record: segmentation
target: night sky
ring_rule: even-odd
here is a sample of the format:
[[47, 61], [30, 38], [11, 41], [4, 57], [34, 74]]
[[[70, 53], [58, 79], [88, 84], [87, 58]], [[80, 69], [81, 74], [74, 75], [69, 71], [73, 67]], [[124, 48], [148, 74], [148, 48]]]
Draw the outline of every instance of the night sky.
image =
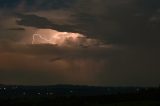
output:
[[160, 0], [0, 0], [0, 83], [5, 84], [40, 85], [68, 84], [79, 85], [119, 86], [156, 86], [160, 84]]

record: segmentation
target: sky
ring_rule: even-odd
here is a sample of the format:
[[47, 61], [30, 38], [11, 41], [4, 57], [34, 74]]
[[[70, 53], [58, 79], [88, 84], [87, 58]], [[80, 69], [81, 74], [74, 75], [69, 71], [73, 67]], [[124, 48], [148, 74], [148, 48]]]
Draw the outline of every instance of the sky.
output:
[[0, 83], [5, 84], [36, 85], [45, 85], [64, 84], [83, 85], [112, 86], [156, 86], [160, 84], [160, 27], [160, 0], [0, 0]]

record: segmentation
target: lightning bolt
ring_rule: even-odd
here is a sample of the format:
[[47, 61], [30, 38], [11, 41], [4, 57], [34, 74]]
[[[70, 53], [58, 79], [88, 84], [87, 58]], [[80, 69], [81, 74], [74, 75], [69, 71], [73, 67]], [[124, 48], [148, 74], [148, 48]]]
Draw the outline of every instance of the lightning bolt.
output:
[[[59, 39], [60, 42], [60, 39], [63, 43], [63, 40], [68, 40], [66, 39], [72, 38], [74, 42], [75, 41], [77, 41], [75, 40], [79, 37], [83, 37], [83, 36], [77, 33], [73, 34], [75, 33], [60, 32], [62, 33], [56, 33], [49, 39], [46, 38], [45, 35], [40, 34], [37, 32], [35, 32], [32, 37], [32, 44], [36, 44], [35, 43], [37, 37], [44, 41], [48, 43], [55, 44], [57, 44]], [[64, 36], [59, 36], [62, 35]]]
[[[101, 46], [101, 42], [95, 39], [89, 38], [87, 38], [87, 37], [83, 35], [78, 33], [64, 32], [55, 32], [48, 33], [48, 36], [41, 34], [37, 31], [33, 34], [32, 39], [32, 44], [39, 44], [44, 43], [56, 45], [61, 46], [76, 47], [74, 46], [82, 47], [86, 48], [92, 46]], [[48, 31], [50, 32], [50, 30]]]
[[[53, 40], [51, 39], [47, 39], [44, 37], [43, 36], [45, 35], [38, 34], [37, 32], [33, 34], [32, 39], [32, 44], [36, 44], [34, 42], [36, 41], [35, 37], [38, 37], [43, 40], [47, 42], [51, 42]], [[56, 44], [54, 43], [52, 42], [52, 44]]]

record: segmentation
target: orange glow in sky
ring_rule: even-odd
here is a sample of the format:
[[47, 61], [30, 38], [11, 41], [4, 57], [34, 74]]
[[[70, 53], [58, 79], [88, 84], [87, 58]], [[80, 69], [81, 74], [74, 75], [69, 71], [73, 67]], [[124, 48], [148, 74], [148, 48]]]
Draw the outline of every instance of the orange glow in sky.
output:
[[87, 46], [96, 45], [97, 42], [98, 44], [98, 41], [94, 39], [90, 39], [83, 35], [78, 33], [66, 32], [60, 32], [55, 30], [47, 29], [39, 29], [36, 31], [37, 32], [33, 34], [32, 44], [51, 44], [61, 46], [79, 46], [79, 45], [83, 46]]

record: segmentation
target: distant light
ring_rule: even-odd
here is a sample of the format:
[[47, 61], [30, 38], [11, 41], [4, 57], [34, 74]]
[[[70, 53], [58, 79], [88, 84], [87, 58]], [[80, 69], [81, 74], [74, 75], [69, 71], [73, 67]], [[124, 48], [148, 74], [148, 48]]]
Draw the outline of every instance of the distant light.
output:
[[19, 87], [16, 86], [14, 87], [11, 88], [13, 89], [17, 89]]
[[26, 95], [26, 92], [23, 92], [23, 95]]
[[73, 93], [72, 89], [71, 91], [70, 89], [70, 93]]
[[135, 90], [138, 92], [141, 90], [138, 88]]
[[41, 93], [36, 93], [39, 95], [41, 95]]
[[6, 90], [6, 88], [2, 88], [5, 90]]
[[49, 95], [53, 95], [55, 93], [50, 92]]

